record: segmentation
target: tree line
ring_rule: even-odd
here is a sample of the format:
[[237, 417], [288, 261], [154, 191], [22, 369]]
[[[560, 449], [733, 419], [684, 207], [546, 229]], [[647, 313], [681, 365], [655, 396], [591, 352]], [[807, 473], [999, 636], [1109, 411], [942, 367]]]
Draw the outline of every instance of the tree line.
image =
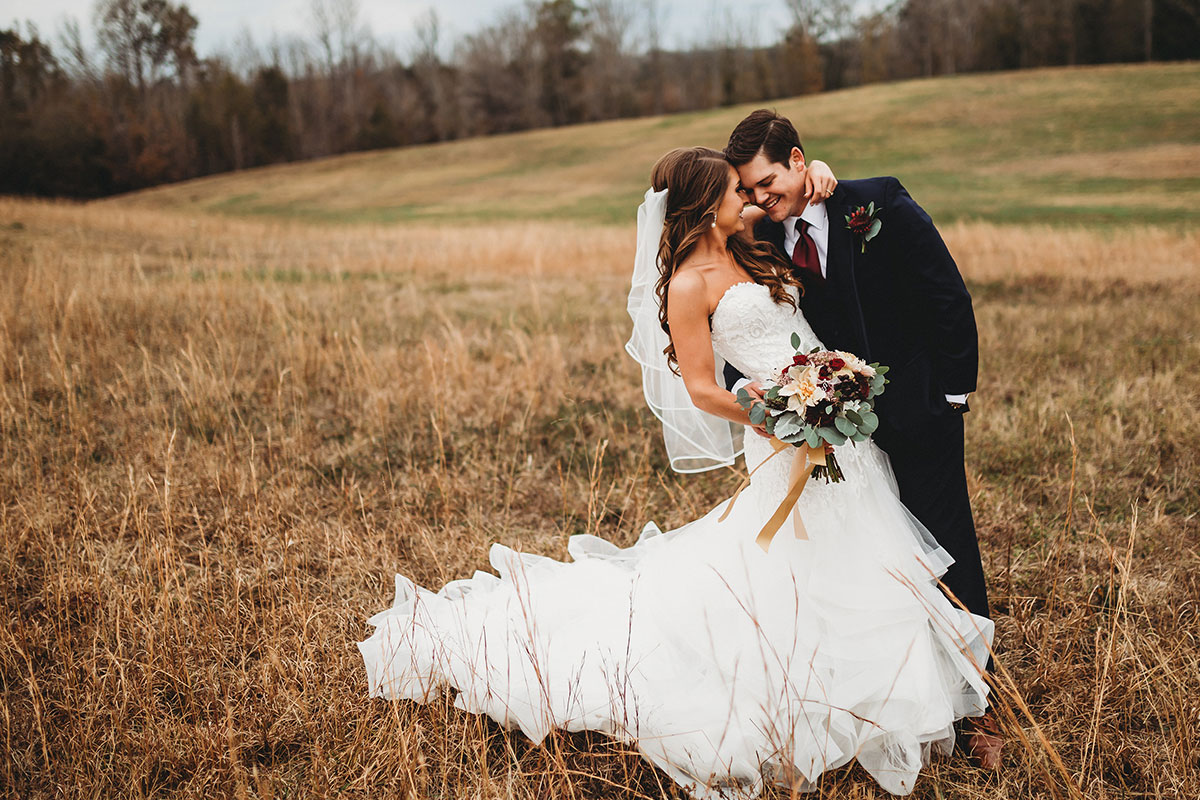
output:
[[101, 196], [218, 172], [349, 152], [615, 118], [703, 109], [912, 77], [1062, 65], [1200, 58], [1200, 0], [898, 0], [881, 9], [864, 10], [856, 0], [788, 0], [770, 43], [757, 42], [750, 25], [733, 15], [710, 21], [708, 32], [687, 49], [666, 49], [660, 0], [529, 0], [506, 11], [492, 24], [447, 43], [435, 12], [423, 16], [406, 54], [379, 44], [363, 20], [356, 0], [310, 0], [309, 35], [257, 44], [247, 36], [232, 55], [199, 57], [194, 46], [198, 20], [186, 5], [164, 0], [98, 0], [92, 22], [100, 52], [88, 51], [78, 22], [67, 22], [52, 45], [30, 24], [0, 30], [0, 192], [75, 197]]

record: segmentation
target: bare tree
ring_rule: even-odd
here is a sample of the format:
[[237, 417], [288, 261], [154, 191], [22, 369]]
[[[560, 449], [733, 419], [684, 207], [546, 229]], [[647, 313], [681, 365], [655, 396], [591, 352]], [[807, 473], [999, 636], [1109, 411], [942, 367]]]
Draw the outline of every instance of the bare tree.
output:
[[645, 35], [645, 46], [649, 74], [650, 102], [649, 106], [651, 113], [658, 115], [664, 113], [665, 87], [665, 79], [661, 35], [661, 25], [662, 15], [661, 0], [643, 0], [641, 10], [641, 22]]
[[431, 8], [418, 17], [415, 24], [415, 43], [413, 49], [412, 68], [418, 94], [422, 101], [415, 110], [420, 118], [418, 122], [427, 125], [431, 133], [427, 136], [418, 136], [419, 139], [434, 139], [439, 141], [449, 138], [451, 116], [450, 111], [455, 102], [448, 89], [439, 52], [442, 30], [441, 21], [435, 9]]
[[798, 54], [808, 54], [813, 48], [807, 41], [817, 46], [821, 62], [821, 88], [848, 85], [855, 29], [858, 17], [855, 0], [786, 0], [793, 19], [793, 31], [798, 31]]
[[415, 36], [415, 46], [413, 50], [413, 65], [424, 64], [435, 64], [440, 63], [439, 49], [441, 42], [442, 27], [440, 18], [434, 8], [430, 7], [423, 14], [419, 15], [414, 24]]
[[631, 33], [634, 17], [634, 10], [629, 0], [595, 0], [589, 5], [590, 18], [585, 35], [585, 44], [589, 57], [584, 79], [588, 116], [592, 119], [604, 119], [633, 113], [633, 60], [631, 56]]
[[262, 52], [248, 27], [243, 27], [234, 37], [231, 43], [227, 59], [233, 70], [244, 78], [251, 75], [265, 63]]
[[360, 61], [371, 40], [369, 29], [361, 17], [361, 8], [359, 0], [310, 0], [309, 10], [313, 25], [313, 32], [325, 57], [328, 74], [333, 75], [338, 66], [354, 69], [360, 66]]
[[785, 0], [795, 22], [807, 36], [819, 43], [827, 43], [840, 38], [846, 38], [852, 35], [857, 17], [854, 0]]
[[325, 56], [325, 71], [327, 76], [333, 75], [339, 56], [336, 50], [336, 43], [335, 28], [332, 11], [328, 0], [312, 0], [310, 6], [314, 35], [320, 48]]
[[95, 68], [83, 40], [80, 26], [78, 20], [73, 17], [66, 17], [59, 33], [60, 44], [62, 49], [66, 54], [63, 64], [70, 74], [78, 80], [90, 82], [94, 81], [96, 77]]
[[549, 120], [540, 103], [540, 82], [533, 50], [533, 21], [523, 13], [511, 9], [494, 24], [464, 39], [458, 50], [456, 60], [462, 72], [461, 92], [464, 109], [464, 132], [468, 135], [517, 130], [549, 124]]
[[147, 83], [157, 81], [168, 67], [173, 67], [177, 77], [185, 80], [189, 68], [195, 64], [194, 37], [198, 22], [185, 5], [174, 5], [166, 0], [100, 0], [96, 7], [98, 39], [112, 66], [144, 94]]

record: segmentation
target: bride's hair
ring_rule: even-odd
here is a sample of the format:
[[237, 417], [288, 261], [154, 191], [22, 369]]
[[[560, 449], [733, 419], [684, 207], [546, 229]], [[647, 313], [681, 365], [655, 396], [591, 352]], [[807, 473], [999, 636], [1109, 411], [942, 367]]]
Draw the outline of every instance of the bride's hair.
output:
[[[670, 368], [678, 375], [678, 365], [667, 319], [668, 287], [677, 269], [691, 255], [700, 239], [711, 229], [717, 209], [728, 187], [731, 166], [720, 151], [704, 147], [676, 148], [660, 158], [652, 169], [651, 182], [655, 191], [668, 190], [665, 220], [658, 253], [660, 275], [655, 290], [659, 305], [659, 321], [669, 340], [664, 352]], [[775, 303], [795, 305], [795, 300], [785, 287], [798, 284], [785, 261], [770, 246], [756, 242], [749, 236], [734, 235], [727, 238], [726, 246], [737, 265], [744, 269], [754, 282], [768, 287]]]

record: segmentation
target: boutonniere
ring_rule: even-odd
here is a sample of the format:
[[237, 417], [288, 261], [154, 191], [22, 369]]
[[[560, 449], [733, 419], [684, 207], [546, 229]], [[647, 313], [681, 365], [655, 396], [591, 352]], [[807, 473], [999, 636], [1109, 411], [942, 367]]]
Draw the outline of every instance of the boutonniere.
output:
[[882, 224], [878, 217], [879, 212], [872, 201], [867, 207], [860, 206], [845, 217], [847, 229], [853, 234], [858, 237], [861, 243], [861, 252], [865, 253], [865, 245], [878, 234], [881, 228]]

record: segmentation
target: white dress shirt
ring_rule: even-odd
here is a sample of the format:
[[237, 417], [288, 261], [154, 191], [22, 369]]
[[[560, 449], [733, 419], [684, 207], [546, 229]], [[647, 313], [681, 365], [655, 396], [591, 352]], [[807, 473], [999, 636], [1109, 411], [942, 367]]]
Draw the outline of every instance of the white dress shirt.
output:
[[784, 230], [784, 248], [789, 258], [793, 256], [794, 249], [799, 237], [798, 226], [798, 221], [802, 220], [809, 225], [808, 232], [816, 247], [818, 253], [822, 277], [827, 277], [827, 259], [829, 235], [828, 214], [824, 202], [815, 205], [809, 204], [800, 215], [786, 218], [783, 222]]
[[[818, 254], [822, 277], [827, 277], [827, 260], [829, 236], [829, 217], [824, 202], [807, 205], [801, 215], [789, 217], [783, 221], [784, 233], [784, 248], [789, 258], [793, 256], [794, 249], [799, 237], [798, 221], [802, 220], [808, 224], [808, 234], [815, 244]], [[968, 394], [945, 395], [947, 402], [954, 403], [967, 403]], [[746, 378], [735, 383], [734, 392], [751, 382]]]

